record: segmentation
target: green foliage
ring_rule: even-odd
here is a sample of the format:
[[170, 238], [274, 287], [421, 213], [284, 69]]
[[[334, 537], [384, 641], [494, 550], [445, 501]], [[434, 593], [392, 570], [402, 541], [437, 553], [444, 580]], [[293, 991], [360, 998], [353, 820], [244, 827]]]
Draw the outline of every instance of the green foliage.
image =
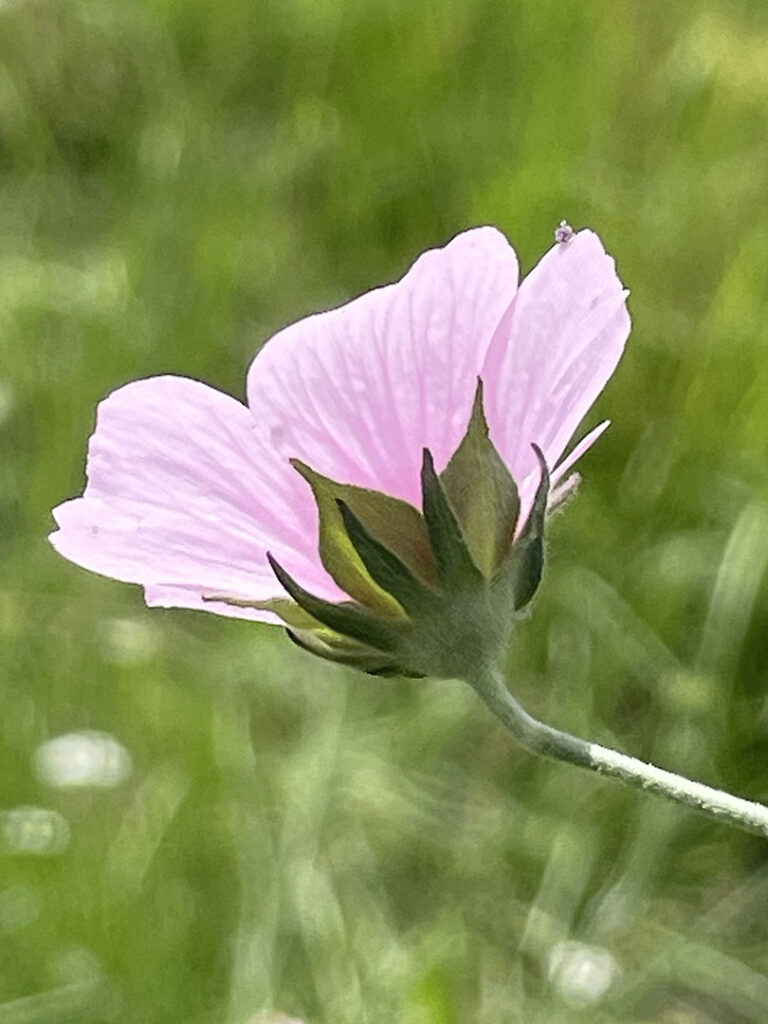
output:
[[[515, 694], [542, 719], [758, 799], [768, 799], [768, 715], [766, 706], [768, 518], [768, 137], [768, 7], [758, 0], [539, 3], [286, 0], [278, 5], [232, 0], [8, 0], [0, 13], [0, 810], [34, 806], [59, 815], [0, 830], [0, 1023], [246, 1024], [268, 1007], [315, 1024], [492, 1024], [764, 1021], [768, 1019], [767, 884], [762, 843], [563, 767], [536, 762], [515, 748], [467, 688], [436, 682], [369, 679], [297, 652], [280, 630], [183, 611], [147, 611], [136, 588], [92, 577], [57, 558], [45, 543], [50, 507], [82, 489], [84, 448], [97, 400], [129, 379], [159, 373], [185, 373], [240, 396], [252, 352], [279, 326], [399, 275], [417, 253], [473, 223], [495, 222], [514, 239], [525, 272], [549, 245], [560, 219], [599, 230], [630, 289], [634, 331], [626, 357], [588, 425], [610, 415], [614, 425], [584, 461], [580, 495], [549, 527], [548, 563], [530, 621], [518, 630], [508, 666]], [[87, 728], [114, 735], [131, 755], [134, 770], [114, 789], [56, 789], [35, 769], [34, 752], [49, 738]], [[622, 970], [600, 1000], [577, 979], [609, 979], [611, 962]], [[13, 841], [46, 850], [12, 854]]]

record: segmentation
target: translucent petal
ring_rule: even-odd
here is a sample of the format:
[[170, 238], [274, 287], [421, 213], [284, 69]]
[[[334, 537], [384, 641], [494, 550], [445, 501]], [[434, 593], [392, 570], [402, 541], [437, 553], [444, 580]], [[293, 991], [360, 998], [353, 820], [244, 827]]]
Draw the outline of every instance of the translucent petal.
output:
[[255, 416], [266, 417], [284, 454], [301, 458], [319, 472], [340, 481], [376, 489], [418, 504], [422, 448], [431, 448], [438, 470], [444, 468], [463, 436], [470, 414], [477, 381], [491, 339], [515, 294], [518, 277], [517, 257], [502, 234], [487, 226], [462, 233], [444, 248], [424, 253], [400, 282], [368, 293], [340, 308], [308, 317], [276, 334], [255, 358], [248, 377], [248, 401]]
[[590, 231], [581, 231], [568, 242], [555, 245], [524, 280], [492, 341], [483, 371], [487, 414], [492, 438], [520, 486], [523, 508], [530, 504], [537, 474], [531, 442], [540, 445], [551, 468], [556, 466], [577, 427], [612, 374], [622, 354], [630, 326], [625, 291], [615, 271], [614, 260], [606, 254], [599, 237]]
[[[321, 567], [316, 552], [316, 512], [309, 487], [264, 438], [247, 409], [237, 401], [195, 381], [173, 377], [160, 377], [132, 383], [110, 395], [98, 408], [96, 429], [89, 446], [88, 484], [83, 497], [61, 505], [53, 512], [60, 529], [50, 538], [59, 553], [86, 568], [117, 579], [144, 584], [151, 603], [203, 606], [202, 594], [216, 594], [260, 601], [282, 593], [264, 557], [271, 549], [287, 568], [325, 597], [336, 599], [340, 593]], [[217, 607], [210, 610], [241, 616], [248, 610]], [[245, 617], [271, 619], [270, 614], [257, 612]]]
[[594, 428], [577, 443], [568, 455], [560, 462], [552, 473], [552, 483], [554, 487], [572, 467], [594, 444], [610, 425], [610, 420], [604, 420]]

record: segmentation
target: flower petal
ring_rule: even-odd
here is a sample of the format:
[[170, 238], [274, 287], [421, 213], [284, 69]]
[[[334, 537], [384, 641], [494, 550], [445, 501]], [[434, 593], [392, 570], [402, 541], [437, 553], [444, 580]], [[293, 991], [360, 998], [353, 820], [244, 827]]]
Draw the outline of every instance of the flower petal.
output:
[[610, 420], [604, 420], [584, 436], [558, 465], [552, 474], [552, 482], [553, 486], [559, 482], [572, 467], [594, 444], [610, 425]]
[[530, 444], [539, 444], [550, 467], [555, 467], [571, 437], [615, 369], [630, 330], [625, 291], [615, 271], [614, 260], [606, 254], [598, 235], [585, 229], [566, 243], [556, 244], [524, 280], [490, 347], [483, 371], [487, 414], [492, 438], [520, 486], [523, 509], [530, 507], [537, 477], [536, 460]]
[[235, 616], [273, 620], [269, 613], [204, 603], [203, 595], [224, 595], [249, 600], [263, 600], [283, 594], [265, 559], [266, 550], [272, 550], [289, 569], [325, 598], [338, 599], [340, 593], [320, 565], [316, 550], [316, 511], [309, 487], [258, 433], [248, 409], [235, 400], [196, 381], [174, 377], [159, 377], [132, 383], [113, 393], [99, 406], [96, 429], [89, 446], [88, 485], [82, 498], [64, 503], [53, 512], [60, 529], [50, 537], [58, 552], [84, 567], [120, 580], [144, 584], [149, 603], [201, 607]]
[[[153, 585], [145, 587], [145, 600], [148, 607], [175, 608], [185, 608], [210, 612], [226, 617], [239, 618], [264, 622], [275, 625], [284, 626], [284, 622], [278, 615], [266, 609], [253, 608], [236, 605], [220, 600], [210, 600], [209, 591], [202, 588], [197, 591], [189, 587], [175, 586], [160, 586]], [[282, 590], [276, 596], [274, 584], [270, 596], [284, 598]]]
[[422, 448], [430, 448], [440, 471], [444, 468], [463, 436], [471, 411], [477, 380], [490, 342], [517, 289], [518, 267], [515, 253], [501, 233], [490, 227], [468, 230], [441, 249], [425, 252], [400, 282], [372, 291], [339, 308], [306, 318], [276, 334], [253, 361], [248, 378], [248, 401], [255, 418], [272, 426], [272, 438], [285, 455], [300, 458], [318, 472], [337, 480], [379, 490], [418, 505]]

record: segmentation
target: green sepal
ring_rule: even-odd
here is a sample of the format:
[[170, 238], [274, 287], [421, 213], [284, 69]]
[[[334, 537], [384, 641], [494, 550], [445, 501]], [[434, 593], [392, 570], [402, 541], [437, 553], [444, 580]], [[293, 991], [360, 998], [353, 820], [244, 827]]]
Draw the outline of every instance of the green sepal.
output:
[[395, 620], [376, 617], [363, 607], [344, 603], [338, 604], [321, 599], [303, 588], [288, 574], [268, 551], [267, 558], [272, 569], [281, 585], [297, 605], [324, 625], [340, 634], [351, 638], [381, 651], [394, 651], [398, 645], [399, 635]]
[[433, 458], [430, 450], [424, 447], [421, 478], [423, 513], [437, 564], [441, 584], [448, 593], [481, 587], [484, 581], [483, 575], [475, 564], [460, 525], [451, 506], [440, 479], [435, 471]]
[[541, 475], [531, 510], [523, 530], [504, 561], [493, 581], [494, 589], [507, 589], [511, 594], [514, 611], [518, 611], [530, 602], [538, 587], [542, 576], [544, 560], [544, 548], [543, 541], [550, 482], [549, 470], [541, 449], [534, 443], [533, 448], [539, 462]]
[[312, 488], [319, 515], [319, 553], [322, 564], [341, 589], [358, 602], [382, 614], [394, 617], [402, 614], [402, 610], [395, 599], [375, 583], [366, 569], [349, 538], [336, 502], [339, 485], [315, 472], [309, 467], [297, 460], [293, 460], [294, 467], [305, 478]]
[[402, 610], [397, 601], [374, 581], [348, 536], [337, 501], [342, 499], [372, 534], [399, 556], [410, 569], [427, 584], [436, 580], [436, 571], [426, 526], [418, 510], [408, 503], [385, 494], [337, 482], [320, 474], [295, 458], [291, 463], [312, 487], [319, 514], [319, 554], [325, 568], [340, 587], [355, 600], [379, 612], [393, 616], [402, 616]]
[[395, 597], [407, 612], [413, 614], [425, 613], [435, 609], [438, 599], [436, 592], [419, 580], [401, 558], [373, 536], [345, 501], [338, 498], [337, 502], [348, 537], [374, 581], [388, 593]]
[[325, 660], [361, 671], [367, 674], [383, 677], [406, 676], [413, 678], [423, 678], [422, 674], [409, 672], [382, 656], [381, 652], [370, 650], [362, 646], [354, 645], [342, 646], [331, 642], [323, 642], [314, 632], [296, 631], [287, 628], [286, 633], [291, 641], [304, 650]]
[[520, 509], [519, 496], [515, 482], [491, 440], [483, 406], [483, 383], [479, 378], [471, 416], [465, 435], [441, 476], [444, 489], [459, 522], [475, 563], [487, 577], [491, 577], [507, 555], [511, 546]]
[[222, 594], [202, 595], [203, 602], [220, 602], [235, 607], [273, 612], [288, 626], [302, 630], [315, 630], [323, 628], [322, 623], [292, 601], [284, 598], [272, 598], [264, 600], [253, 600], [243, 599]]

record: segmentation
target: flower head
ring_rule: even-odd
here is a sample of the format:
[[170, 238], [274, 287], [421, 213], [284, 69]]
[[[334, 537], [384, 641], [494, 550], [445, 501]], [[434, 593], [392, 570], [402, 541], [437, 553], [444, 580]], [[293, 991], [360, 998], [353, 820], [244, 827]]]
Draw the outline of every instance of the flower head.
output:
[[[587, 229], [555, 245], [518, 287], [517, 255], [499, 231], [485, 226], [462, 233], [443, 248], [425, 252], [399, 282], [367, 293], [342, 307], [308, 317], [276, 334], [254, 359], [248, 375], [248, 406], [196, 381], [169, 375], [132, 382], [101, 402], [88, 454], [88, 483], [83, 496], [58, 506], [52, 544], [63, 556], [95, 572], [144, 586], [148, 605], [200, 608], [222, 614], [294, 625], [297, 639], [319, 652], [373, 671], [434, 671], [436, 660], [418, 658], [425, 645], [438, 648], [468, 630], [459, 627], [480, 609], [504, 642], [506, 619], [538, 581], [532, 553], [540, 546], [547, 495], [608, 425], [599, 425], [562, 459], [573, 433], [616, 367], [630, 329], [625, 292], [598, 237]], [[438, 672], [450, 674], [450, 656]]]

